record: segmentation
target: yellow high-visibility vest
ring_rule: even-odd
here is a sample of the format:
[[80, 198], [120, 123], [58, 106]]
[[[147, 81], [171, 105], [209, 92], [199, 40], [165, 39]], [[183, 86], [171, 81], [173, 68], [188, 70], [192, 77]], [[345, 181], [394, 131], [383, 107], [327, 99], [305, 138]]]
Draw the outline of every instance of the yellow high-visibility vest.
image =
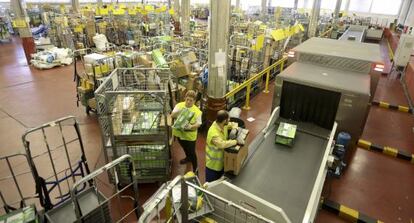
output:
[[219, 171], [223, 170], [224, 164], [224, 149], [220, 149], [215, 146], [212, 142], [213, 137], [218, 137], [222, 139], [223, 140], [227, 140], [227, 128], [225, 128], [222, 132], [219, 126], [215, 121], [211, 126], [208, 131], [206, 145], [206, 167], [213, 170], [218, 171]]

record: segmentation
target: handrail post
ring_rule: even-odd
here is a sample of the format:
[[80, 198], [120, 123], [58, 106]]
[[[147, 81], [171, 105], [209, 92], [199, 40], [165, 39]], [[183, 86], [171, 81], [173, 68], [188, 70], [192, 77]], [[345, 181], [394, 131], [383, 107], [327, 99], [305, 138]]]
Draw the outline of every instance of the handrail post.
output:
[[283, 60], [280, 65], [281, 66], [280, 69], [280, 73], [283, 72], [284, 66], [284, 60]]
[[269, 94], [269, 88], [268, 90], [269, 86], [269, 82], [270, 74], [270, 70], [269, 68], [266, 74], [266, 78], [265, 89], [263, 92], [267, 94], [268, 92]]
[[250, 110], [250, 105], [249, 107], [250, 101], [250, 94], [251, 88], [251, 84], [250, 82], [247, 86], [246, 93], [246, 101], [244, 106], [243, 107], [244, 110]]

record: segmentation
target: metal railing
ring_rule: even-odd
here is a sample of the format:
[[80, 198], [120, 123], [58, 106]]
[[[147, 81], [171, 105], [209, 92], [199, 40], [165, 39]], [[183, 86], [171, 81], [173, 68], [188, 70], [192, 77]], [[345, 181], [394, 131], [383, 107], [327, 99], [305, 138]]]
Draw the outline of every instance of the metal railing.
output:
[[333, 27], [330, 28], [320, 35], [319, 37], [323, 37], [322, 38], [326, 37], [332, 33], [333, 29]]
[[245, 104], [242, 109], [249, 110], [250, 108], [250, 100], [251, 86], [254, 81], [258, 80], [264, 76], [265, 74], [266, 76], [265, 88], [264, 93], [269, 93], [269, 86], [270, 74], [271, 70], [276, 68], [280, 65], [280, 72], [282, 72], [284, 67], [284, 65], [288, 58], [289, 57], [285, 56], [284, 57], [271, 65], [267, 67], [263, 70], [241, 84], [227, 93], [224, 97], [228, 99], [245, 88], [246, 88], [246, 99]]

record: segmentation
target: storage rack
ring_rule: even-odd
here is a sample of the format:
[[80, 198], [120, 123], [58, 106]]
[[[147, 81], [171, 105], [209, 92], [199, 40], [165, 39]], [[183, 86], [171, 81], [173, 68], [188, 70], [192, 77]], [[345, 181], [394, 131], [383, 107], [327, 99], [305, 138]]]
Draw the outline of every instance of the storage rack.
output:
[[[88, 68], [85, 63], [84, 57], [87, 53], [92, 52], [90, 48], [87, 48], [74, 51], [74, 81], [76, 82], [77, 102], [78, 107], [80, 102], [83, 107], [85, 107], [85, 111], [88, 115], [90, 111], [96, 112], [96, 101], [94, 97], [94, 92], [110, 73], [115, 69], [116, 65], [116, 58], [113, 56], [108, 56], [104, 58], [97, 60], [92, 64], [88, 65]], [[77, 64], [79, 61], [82, 65], [82, 69], [79, 71]]]
[[[172, 83], [170, 69], [138, 68], [116, 68], [95, 92], [104, 150], [105, 157], [107, 162], [127, 153], [132, 156], [135, 164], [137, 173], [136, 177], [139, 183], [148, 182], [162, 182], [169, 179], [171, 162], [170, 147], [170, 129], [167, 124], [167, 116], [172, 108], [168, 102], [169, 99], [168, 86]], [[121, 183], [125, 183], [129, 180], [121, 175]]]

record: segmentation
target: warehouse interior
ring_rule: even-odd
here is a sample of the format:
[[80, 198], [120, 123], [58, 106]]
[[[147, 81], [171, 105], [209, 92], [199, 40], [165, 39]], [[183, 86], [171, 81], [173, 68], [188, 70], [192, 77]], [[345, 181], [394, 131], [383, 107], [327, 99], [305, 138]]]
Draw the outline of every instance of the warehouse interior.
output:
[[72, 0], [0, 0], [0, 222], [309, 222], [414, 222], [414, 217], [414, 115], [414, 0]]

